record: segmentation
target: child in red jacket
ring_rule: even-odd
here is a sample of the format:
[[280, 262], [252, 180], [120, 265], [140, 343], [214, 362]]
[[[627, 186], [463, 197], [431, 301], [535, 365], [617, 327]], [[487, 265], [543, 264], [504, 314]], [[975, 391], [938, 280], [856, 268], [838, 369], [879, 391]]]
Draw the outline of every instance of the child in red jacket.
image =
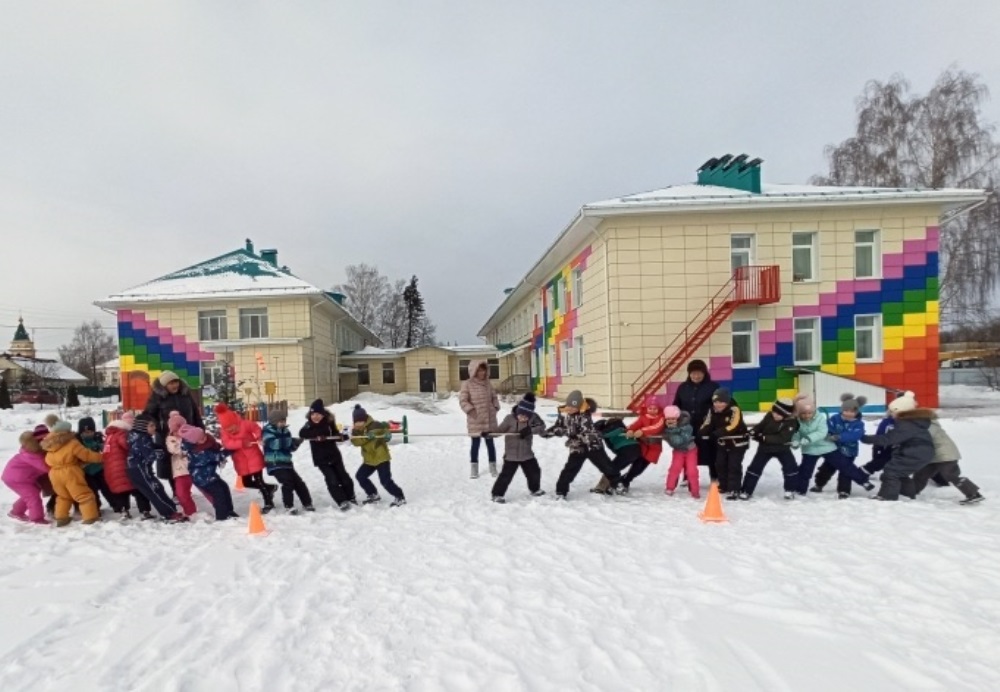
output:
[[233, 464], [237, 474], [241, 476], [244, 487], [260, 489], [264, 503], [263, 513], [267, 513], [274, 509], [273, 499], [278, 485], [264, 482], [263, 473], [266, 465], [261, 445], [262, 439], [262, 428], [255, 423], [242, 419], [238, 413], [230, 409], [223, 403], [218, 403], [215, 409], [220, 427], [222, 448], [232, 451]]
[[662, 450], [662, 440], [661, 436], [665, 427], [665, 420], [663, 412], [655, 396], [650, 396], [645, 399], [639, 416], [628, 428], [627, 436], [638, 441], [642, 459], [645, 463], [636, 462], [622, 480], [622, 491], [627, 492], [632, 481], [646, 470], [649, 465], [658, 463]]

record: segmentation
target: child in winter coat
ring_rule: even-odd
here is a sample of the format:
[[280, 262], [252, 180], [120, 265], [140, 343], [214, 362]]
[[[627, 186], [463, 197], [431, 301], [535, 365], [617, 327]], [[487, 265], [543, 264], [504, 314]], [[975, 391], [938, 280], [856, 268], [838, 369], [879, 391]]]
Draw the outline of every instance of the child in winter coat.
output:
[[311, 404], [306, 423], [300, 431], [299, 437], [304, 440], [309, 440], [313, 462], [323, 475], [329, 493], [338, 507], [344, 509], [357, 504], [354, 482], [345, 466], [338, 444], [349, 437], [339, 431], [334, 415], [326, 410], [323, 400], [319, 398]]
[[856, 468], [855, 463], [860, 451], [859, 443], [865, 432], [864, 422], [861, 418], [861, 410], [867, 402], [866, 397], [855, 397], [850, 394], [842, 394], [841, 413], [830, 417], [828, 423], [828, 439], [836, 444], [838, 453], [843, 459], [839, 460], [840, 466], [828, 460], [820, 467], [816, 482], [809, 492], [821, 492], [825, 484], [839, 468], [846, 468], [847, 472], [840, 471], [837, 484], [838, 498], [845, 499], [851, 495], [851, 481], [854, 480], [868, 489], [874, 488], [868, 482], [867, 478], [861, 481], [857, 472], [849, 469]]
[[981, 494], [978, 486], [968, 478], [962, 476], [959, 464], [960, 456], [957, 446], [935, 417], [931, 422], [929, 430], [934, 446], [935, 453], [934, 461], [916, 472], [912, 480], [908, 479], [904, 480], [902, 493], [913, 498], [925, 489], [931, 478], [939, 475], [957, 488], [965, 497], [959, 504], [968, 505], [978, 503], [985, 499]]
[[873, 499], [887, 501], [897, 501], [905, 479], [935, 461], [935, 447], [930, 431], [930, 426], [935, 417], [933, 411], [917, 407], [916, 400], [912, 397], [903, 396], [889, 403], [889, 412], [896, 421], [893, 429], [884, 435], [864, 435], [861, 440], [867, 444], [875, 444], [892, 447], [892, 455], [881, 476], [881, 483], [877, 496]]
[[[637, 476], [649, 465], [643, 458], [638, 441], [628, 434], [628, 429], [620, 417], [597, 420], [594, 424], [595, 429], [599, 432], [607, 447], [614, 455], [611, 461], [612, 466], [621, 473], [628, 469], [635, 469]], [[601, 475], [599, 481], [590, 492], [598, 494], [612, 494], [610, 479], [605, 475]]]
[[105, 431], [105, 442], [102, 453], [105, 481], [111, 493], [112, 509], [119, 514], [121, 520], [126, 521], [131, 519], [131, 498], [135, 498], [140, 515], [143, 520], [153, 519], [151, 504], [145, 496], [137, 491], [130, 481], [128, 473], [128, 457], [129, 453], [128, 436], [134, 423], [134, 414], [126, 412], [120, 420], [111, 421]]
[[127, 436], [128, 450], [126, 465], [129, 480], [136, 491], [145, 497], [161, 516], [163, 520], [173, 523], [188, 521], [187, 517], [178, 511], [176, 504], [167, 494], [154, 472], [159, 459], [167, 454], [158, 438], [157, 425], [152, 416], [145, 413], [141, 413], [134, 418], [132, 427]]
[[700, 431], [701, 435], [713, 441], [716, 446], [715, 468], [718, 480], [720, 493], [727, 494], [727, 499], [732, 500], [738, 499], [743, 476], [742, 462], [749, 446], [748, 430], [740, 409], [728, 389], [718, 388], [713, 395], [712, 409]]
[[[86, 482], [94, 494], [99, 512], [102, 507], [101, 494], [107, 501], [112, 506], [111, 493], [106, 484], [103, 463], [85, 464], [84, 469]], [[96, 423], [92, 417], [83, 417], [78, 422], [77, 438], [83, 446], [92, 451], [102, 453], [104, 445], [104, 436], [96, 430]]]
[[268, 423], [263, 429], [263, 447], [267, 471], [271, 475], [280, 483], [284, 507], [291, 514], [299, 513], [293, 505], [296, 492], [305, 511], [314, 512], [310, 491], [294, 467], [293, 462], [293, 453], [301, 445], [301, 440], [294, 439], [287, 427], [287, 413], [279, 408], [268, 412]]
[[70, 523], [69, 512], [74, 502], [79, 505], [84, 524], [93, 524], [99, 520], [100, 515], [94, 494], [86, 482], [82, 464], [100, 462], [102, 454], [87, 449], [75, 438], [71, 424], [65, 421], [60, 421], [53, 426], [52, 431], [41, 443], [41, 447], [46, 451], [46, 464], [50, 467], [49, 476], [56, 498], [55, 515], [57, 526], [64, 527]]
[[698, 467], [698, 451], [695, 441], [690, 415], [675, 406], [669, 406], [664, 409], [665, 426], [663, 430], [663, 436], [673, 451], [671, 464], [667, 474], [665, 491], [667, 495], [674, 495], [682, 471], [688, 480], [689, 488], [692, 498], [700, 499], [700, 485]]
[[368, 496], [363, 504], [380, 503], [381, 499], [375, 487], [370, 480], [370, 476], [377, 472], [381, 486], [395, 498], [390, 507], [398, 507], [406, 504], [404, 493], [394, 482], [391, 473], [391, 456], [388, 446], [392, 436], [387, 423], [374, 421], [360, 405], [356, 405], [352, 413], [353, 426], [351, 433], [351, 443], [361, 449], [363, 463], [356, 473], [356, 479]]
[[806, 394], [799, 394], [795, 400], [795, 408], [799, 422], [799, 427], [793, 438], [793, 447], [801, 447], [802, 459], [798, 474], [796, 492], [805, 497], [814, 470], [821, 457], [830, 470], [830, 476], [839, 471], [838, 484], [839, 498], [844, 499], [850, 496], [850, 482], [856, 482], [867, 490], [873, 489], [867, 474], [840, 453], [837, 443], [830, 439], [830, 424], [826, 413], [817, 410], [813, 396]]
[[602, 438], [592, 418], [597, 409], [597, 404], [593, 399], [585, 398], [580, 391], [576, 390], [569, 394], [564, 405], [560, 409], [556, 423], [543, 434], [544, 437], [567, 437], [566, 445], [570, 453], [566, 463], [556, 483], [556, 500], [566, 501], [571, 484], [587, 460], [591, 461], [601, 473], [609, 478], [612, 492], [618, 491], [622, 480], [620, 473], [613, 465], [604, 449]]
[[263, 512], [267, 513], [274, 509], [273, 500], [278, 486], [264, 482], [263, 472], [265, 467], [264, 457], [260, 445], [262, 437], [261, 427], [253, 422], [245, 420], [236, 412], [231, 410], [223, 403], [218, 403], [215, 408], [220, 428], [222, 447], [232, 453], [233, 466], [237, 474], [241, 477], [244, 487], [259, 489], [264, 503]]
[[545, 429], [544, 421], [535, 413], [535, 395], [527, 392], [522, 399], [504, 419], [497, 429], [497, 433], [506, 434], [502, 468], [491, 492], [493, 502], [505, 504], [505, 494], [513, 478], [520, 468], [524, 473], [531, 496], [541, 496], [546, 493], [540, 489], [541, 470], [533, 452], [533, 435], [543, 433]]
[[218, 469], [224, 462], [229, 450], [224, 451], [215, 438], [207, 435], [203, 429], [192, 425], [184, 424], [178, 433], [182, 441], [182, 447], [188, 458], [188, 468], [193, 484], [202, 491], [211, 496], [217, 521], [224, 521], [238, 516], [234, 511], [232, 497], [228, 486], [218, 475]]
[[662, 441], [660, 437], [665, 425], [664, 415], [656, 398], [652, 396], [646, 398], [639, 416], [628, 428], [628, 435], [639, 442], [642, 459], [647, 463], [634, 465], [622, 481], [622, 491], [627, 492], [632, 482], [651, 465], [657, 463], [662, 453]]
[[[188, 458], [183, 446], [183, 441], [180, 435], [180, 429], [188, 423], [178, 411], [170, 411], [167, 428], [169, 432], [164, 442], [166, 450], [170, 457], [172, 481], [176, 498], [186, 516], [190, 517], [198, 511], [192, 496], [193, 481], [190, 475]], [[202, 489], [198, 489], [210, 504], [214, 504], [211, 496]]]
[[748, 501], [752, 496], [764, 469], [772, 458], [776, 458], [781, 465], [784, 477], [784, 498], [789, 501], [795, 497], [798, 467], [791, 449], [792, 439], [799, 426], [798, 421], [794, 416], [794, 403], [791, 399], [780, 398], [773, 403], [771, 409], [750, 433], [750, 437], [758, 443], [758, 449], [746, 472], [739, 498]]
[[45, 460], [45, 453], [40, 443], [48, 435], [48, 429], [44, 426], [37, 426], [34, 431], [25, 431], [19, 437], [20, 451], [8, 461], [0, 478], [18, 497], [8, 515], [11, 519], [42, 525], [50, 525], [46, 517], [42, 500], [39, 479], [48, 475], [49, 468]]

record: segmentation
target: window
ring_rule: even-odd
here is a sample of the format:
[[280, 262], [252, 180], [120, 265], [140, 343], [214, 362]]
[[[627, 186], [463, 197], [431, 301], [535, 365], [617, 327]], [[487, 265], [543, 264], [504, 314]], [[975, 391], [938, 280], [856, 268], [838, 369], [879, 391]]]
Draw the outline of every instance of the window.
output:
[[876, 362], [882, 360], [882, 315], [856, 315], [855, 320], [855, 360], [861, 362]]
[[359, 386], [370, 386], [370, 379], [369, 364], [357, 364], [358, 374], [358, 382]]
[[269, 334], [267, 308], [251, 308], [249, 309], [240, 309], [240, 339], [257, 339], [268, 338]]
[[585, 372], [584, 345], [584, 341], [583, 337], [575, 337], [574, 342], [574, 352], [576, 357], [575, 368], [575, 373], [582, 376]]
[[799, 233], [792, 233], [792, 273], [794, 282], [812, 281], [817, 280], [817, 255], [816, 246], [817, 234], [813, 232], [803, 232]]
[[487, 359], [488, 373], [488, 378], [494, 380], [500, 380], [500, 360], [496, 358], [491, 358]]
[[574, 269], [572, 272], [572, 276], [573, 286], [572, 291], [573, 303], [576, 308], [579, 308], [583, 303], [583, 288], [582, 269]]
[[382, 363], [382, 384], [395, 384], [395, 375], [394, 364], [390, 362], [391, 363]]
[[752, 320], [732, 321], [732, 361], [734, 367], [757, 366], [757, 341], [756, 322]]
[[570, 341], [566, 340], [561, 343], [561, 361], [560, 365], [561, 375], [568, 375], [572, 373], [571, 366], [572, 350], [570, 345]]
[[532, 378], [537, 378], [539, 373], [539, 351], [532, 351], [530, 359], [530, 374]]
[[228, 339], [226, 314], [226, 310], [214, 310], [212, 311], [201, 311], [198, 313], [199, 329], [199, 337], [200, 341], [213, 341], [224, 340]]
[[796, 365], [811, 365], [818, 364], [820, 349], [819, 341], [820, 331], [818, 318], [796, 318], [794, 322], [794, 351], [793, 360]]
[[550, 319], [554, 318], [555, 302], [555, 294], [554, 287], [550, 285], [546, 290], [546, 300], [545, 307], [547, 310], [547, 317]]
[[459, 375], [460, 381], [465, 381], [471, 378], [469, 375], [468, 370], [471, 360], [467, 359], [459, 359]]
[[754, 244], [754, 234], [737, 234], [731, 236], [731, 267], [733, 271], [741, 267], [753, 264]]
[[202, 386], [220, 386], [226, 384], [226, 376], [228, 365], [227, 361], [216, 361], [212, 362], [203, 362], [201, 365], [201, 382]]
[[855, 278], [863, 279], [868, 278], [881, 278], [881, 259], [880, 252], [879, 231], [875, 230], [855, 231]]
[[549, 349], [546, 354], [547, 367], [546, 369], [548, 377], [552, 377], [556, 375], [555, 358], [555, 353], [554, 349]]

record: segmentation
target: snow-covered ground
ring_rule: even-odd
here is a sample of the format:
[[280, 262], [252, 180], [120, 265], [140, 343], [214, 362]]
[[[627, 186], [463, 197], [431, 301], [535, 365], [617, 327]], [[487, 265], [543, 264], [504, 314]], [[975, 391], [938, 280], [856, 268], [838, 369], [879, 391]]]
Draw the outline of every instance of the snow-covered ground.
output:
[[[840, 502], [830, 493], [790, 503], [780, 500], [780, 470], [772, 463], [751, 503], [726, 504], [729, 525], [703, 525], [696, 517], [702, 503], [685, 496], [663, 496], [664, 462], [637, 480], [629, 497], [604, 498], [587, 493], [597, 474], [586, 467], [566, 504], [553, 502], [551, 492], [566, 452], [557, 439], [536, 442], [548, 497], [530, 498], [519, 475], [502, 506], [489, 502], [491, 478], [468, 479], [467, 440], [460, 437], [414, 437], [410, 445], [393, 444], [394, 475], [410, 500], [406, 508], [367, 507], [344, 514], [334, 510], [306, 447], [295, 458], [321, 509], [309, 516], [268, 515], [268, 537], [248, 537], [245, 523], [176, 525], [113, 522], [55, 530], [0, 520], [0, 690], [154, 690], [1000, 690], [1000, 596], [1000, 494], [1000, 467], [995, 463], [1000, 415], [977, 416], [975, 403], [954, 419], [944, 409], [945, 424], [964, 451], [963, 468], [990, 499], [975, 507], [960, 507], [958, 491], [931, 487], [916, 502], [878, 503], [856, 496]], [[413, 433], [462, 432], [465, 424], [454, 399], [430, 405], [368, 397], [363, 403], [377, 419], [408, 417]], [[18, 433], [43, 418], [44, 410], [0, 412], [0, 462], [13, 454]], [[943, 398], [997, 406], [997, 397], [965, 388]], [[234, 496], [243, 515], [255, 494]], [[351, 469], [360, 463], [356, 450], [343, 449]], [[350, 404], [334, 407], [340, 421], [349, 419]], [[0, 498], [5, 515], [12, 496], [4, 486]], [[305, 411], [296, 411], [291, 424], [297, 429]]]

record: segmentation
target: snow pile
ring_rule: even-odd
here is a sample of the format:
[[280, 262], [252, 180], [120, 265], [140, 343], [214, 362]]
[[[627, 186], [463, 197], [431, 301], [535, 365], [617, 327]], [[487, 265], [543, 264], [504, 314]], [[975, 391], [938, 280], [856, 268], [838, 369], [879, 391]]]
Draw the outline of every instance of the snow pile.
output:
[[[295, 461], [316, 499], [319, 512], [289, 517], [279, 511], [267, 516], [268, 538], [248, 538], [245, 523], [177, 525], [108, 523], [60, 530], [0, 522], [0, 690], [75, 689], [213, 690], [213, 689], [520, 690], [983, 690], [1000, 688], [1000, 468], [994, 463], [1000, 417], [964, 418], [944, 422], [962, 449], [964, 469], [990, 499], [975, 507], [960, 507], [956, 490], [931, 487], [915, 502], [871, 503], [856, 491], [854, 499], [839, 501], [832, 492], [789, 503], [780, 499], [780, 473], [773, 463], [750, 503], [725, 503], [732, 523], [705, 526], [695, 518], [701, 504], [680, 493], [671, 499], [662, 495], [666, 463], [654, 467], [634, 483], [631, 497], [604, 498], [587, 493], [597, 476], [590, 466], [576, 479], [569, 503], [557, 503], [550, 496], [566, 452], [560, 440], [537, 440], [547, 498], [529, 498], [522, 475], [511, 485], [506, 506], [489, 502], [491, 479], [468, 480], [468, 438], [455, 399], [439, 402], [445, 413], [421, 413], [400, 399], [363, 400], [378, 419], [399, 419], [405, 413], [414, 432], [454, 433], [456, 437], [414, 437], [413, 444], [393, 446], [393, 474], [411, 504], [398, 510], [382, 506], [334, 511], [306, 445]], [[27, 414], [3, 412], [0, 457], [7, 459]], [[235, 495], [237, 510], [245, 515], [253, 491]], [[348, 421], [353, 402], [332, 407], [340, 421]], [[303, 424], [306, 409], [291, 412], [293, 430]], [[343, 448], [350, 469], [361, 463], [353, 449]], [[7, 488], [0, 490], [0, 503], [12, 500]], [[25, 417], [8, 427], [8, 414]]]

